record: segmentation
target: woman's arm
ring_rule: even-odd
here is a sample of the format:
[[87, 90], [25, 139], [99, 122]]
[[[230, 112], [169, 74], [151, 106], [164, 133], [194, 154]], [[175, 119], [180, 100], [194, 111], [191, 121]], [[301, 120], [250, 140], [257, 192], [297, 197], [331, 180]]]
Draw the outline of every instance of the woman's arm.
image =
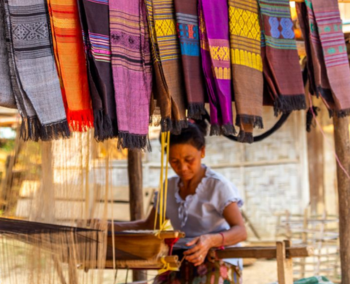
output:
[[133, 221], [127, 222], [119, 222], [109, 223], [108, 226], [108, 231], [112, 231], [112, 225], [114, 225], [114, 231], [117, 232], [129, 230], [153, 230], [154, 228], [155, 210], [154, 206], [146, 219]]
[[184, 254], [187, 260], [193, 263], [197, 266], [203, 263], [207, 255], [209, 250], [214, 247], [227, 246], [233, 245], [245, 240], [247, 237], [247, 233], [245, 227], [243, 218], [238, 207], [237, 203], [231, 203], [224, 209], [223, 216], [230, 226], [230, 229], [226, 231], [221, 233], [204, 235], [197, 238], [186, 244], [188, 247], [195, 245], [194, 247], [186, 251]]

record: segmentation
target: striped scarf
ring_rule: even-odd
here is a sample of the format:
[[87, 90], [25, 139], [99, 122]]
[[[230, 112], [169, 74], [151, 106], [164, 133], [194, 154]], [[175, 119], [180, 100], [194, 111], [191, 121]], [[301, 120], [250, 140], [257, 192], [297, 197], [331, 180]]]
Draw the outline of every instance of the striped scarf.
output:
[[75, 0], [47, 0], [50, 16], [51, 27], [53, 39], [55, 58], [60, 79], [63, 98], [65, 104], [68, 122], [72, 130], [77, 131], [83, 131], [93, 126], [93, 116], [87, 78], [87, 74], [82, 42], [81, 35], [81, 30], [78, 17], [77, 5]]
[[235, 133], [233, 123], [232, 104], [231, 81], [230, 54], [230, 50], [228, 21], [228, 8], [226, 0], [219, 0], [215, 1], [207, 0], [199, 0], [199, 27], [201, 47], [202, 65], [206, 84], [208, 92], [211, 118], [211, 135], [218, 135], [222, 133], [229, 135]]
[[40, 139], [46, 141], [62, 137], [68, 137], [70, 134], [67, 122], [58, 78], [53, 55], [49, 29], [48, 14], [44, 0], [9, 0], [5, 2], [5, 7], [7, 30], [7, 34], [6, 38], [8, 42], [10, 65], [11, 82], [19, 110], [23, 119], [21, 129], [21, 137], [26, 140], [30, 139], [36, 141]]
[[151, 42], [152, 57], [154, 66], [155, 82], [154, 95], [161, 112], [161, 125], [162, 131], [171, 131], [174, 133], [180, 133], [182, 128], [187, 126], [185, 107], [185, 95], [183, 91], [183, 81], [181, 71], [180, 51], [176, 31], [174, 15], [174, 5], [172, 0], [146, 0], [148, 23]]
[[198, 0], [194, 0], [190, 1], [186, 0], [175, 0], [175, 6], [177, 25], [177, 34], [180, 41], [182, 64], [188, 104], [188, 118], [201, 119], [203, 114], [205, 114], [205, 110], [204, 105], [206, 93], [204, 88], [204, 84], [200, 54], [200, 48], [198, 20]]
[[262, 46], [263, 68], [264, 76], [267, 83], [267, 92], [274, 104], [275, 112], [276, 115], [281, 112], [289, 112], [295, 110], [306, 109], [306, 104], [304, 90], [301, 72], [293, 28], [293, 23], [291, 19], [289, 0], [259, 0], [261, 16], [262, 40]]
[[311, 93], [321, 95], [328, 109], [331, 116], [336, 115], [340, 118], [350, 114], [350, 80], [350, 69], [344, 37], [342, 30], [342, 23], [339, 10], [338, 1], [334, 0], [329, 0], [325, 1], [321, 0], [315, 1], [308, 0], [303, 3], [297, 3], [297, 7], [298, 15], [306, 45], [306, 49], [308, 58], [308, 68]]
[[92, 102], [94, 113], [95, 140], [101, 141], [118, 136], [118, 130], [116, 112], [115, 94], [113, 86], [110, 41], [109, 13], [108, 0], [78, 0], [78, 5], [81, 24], [83, 30], [83, 34], [88, 70], [88, 77]]
[[128, 0], [109, 0], [110, 18], [110, 27], [113, 77], [117, 110], [117, 116], [119, 135], [118, 145], [124, 148], [146, 148], [148, 144], [148, 127], [152, 80], [151, 56], [149, 42], [149, 38], [147, 26], [145, 5], [143, 0], [132, 1]]
[[9, 62], [7, 47], [6, 48], [5, 34], [4, 11], [3, 2], [0, 2], [0, 87], [1, 85], [0, 92], [0, 106], [11, 108], [16, 108], [16, 103], [14, 95], [12, 89], [10, 81], [10, 77]]
[[229, 0], [229, 16], [230, 34], [231, 54], [232, 74], [233, 80], [232, 80], [234, 92], [236, 109], [237, 110], [236, 123], [240, 128], [239, 140], [243, 142], [253, 143], [253, 137], [252, 133], [254, 127], [263, 128], [262, 114], [263, 106], [263, 69], [261, 55], [261, 32], [258, 11], [258, 5], [257, 0]]

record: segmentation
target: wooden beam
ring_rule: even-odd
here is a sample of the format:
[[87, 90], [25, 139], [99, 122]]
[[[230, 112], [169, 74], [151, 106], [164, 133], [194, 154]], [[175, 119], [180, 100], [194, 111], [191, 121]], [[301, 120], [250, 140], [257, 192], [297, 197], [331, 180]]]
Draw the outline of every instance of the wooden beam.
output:
[[[273, 259], [277, 257], [277, 249], [275, 245], [270, 247], [241, 247], [227, 248], [224, 250], [216, 250], [216, 257], [220, 259], [231, 258], [244, 258], [267, 259]], [[287, 257], [294, 258], [304, 257], [308, 257], [313, 255], [313, 247], [302, 246], [304, 247], [286, 247], [286, 253]]]
[[[339, 228], [340, 248], [341, 270], [341, 274], [342, 284], [350, 284], [350, 209], [350, 180], [338, 163], [337, 164], [338, 197], [339, 209]], [[334, 132], [335, 150], [340, 162], [345, 169], [348, 173], [350, 169], [350, 149], [349, 126], [349, 118], [337, 118], [336, 115], [333, 119], [334, 127]]]
[[[143, 218], [143, 193], [142, 170], [142, 154], [141, 150], [137, 149], [128, 149], [128, 167], [129, 189], [130, 213], [131, 221], [139, 220]], [[133, 281], [141, 281], [146, 280], [145, 272], [140, 270], [134, 270], [133, 273]]]
[[285, 241], [283, 242], [278, 242], [276, 243], [277, 265], [278, 283], [281, 284], [293, 284], [293, 266], [292, 259], [287, 256], [286, 251], [290, 246], [290, 241]]

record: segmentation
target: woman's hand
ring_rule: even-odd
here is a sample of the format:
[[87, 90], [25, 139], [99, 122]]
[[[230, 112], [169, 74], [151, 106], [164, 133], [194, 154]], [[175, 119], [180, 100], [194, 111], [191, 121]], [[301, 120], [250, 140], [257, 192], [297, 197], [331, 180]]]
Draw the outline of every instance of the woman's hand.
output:
[[197, 266], [201, 265], [205, 260], [208, 253], [211, 248], [214, 247], [214, 241], [213, 239], [214, 235], [203, 235], [194, 239], [190, 242], [185, 245], [189, 247], [191, 246], [195, 246], [194, 247], [184, 252], [185, 259], [190, 262]]

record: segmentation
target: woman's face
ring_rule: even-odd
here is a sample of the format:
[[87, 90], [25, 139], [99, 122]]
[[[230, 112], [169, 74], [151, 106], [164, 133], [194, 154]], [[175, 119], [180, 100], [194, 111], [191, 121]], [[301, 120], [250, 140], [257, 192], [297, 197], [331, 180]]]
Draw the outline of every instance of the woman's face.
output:
[[170, 146], [169, 157], [169, 161], [171, 166], [177, 175], [184, 181], [190, 180], [198, 174], [200, 173], [201, 165], [201, 160], [205, 153], [205, 146], [200, 150], [189, 144], [177, 144]]

